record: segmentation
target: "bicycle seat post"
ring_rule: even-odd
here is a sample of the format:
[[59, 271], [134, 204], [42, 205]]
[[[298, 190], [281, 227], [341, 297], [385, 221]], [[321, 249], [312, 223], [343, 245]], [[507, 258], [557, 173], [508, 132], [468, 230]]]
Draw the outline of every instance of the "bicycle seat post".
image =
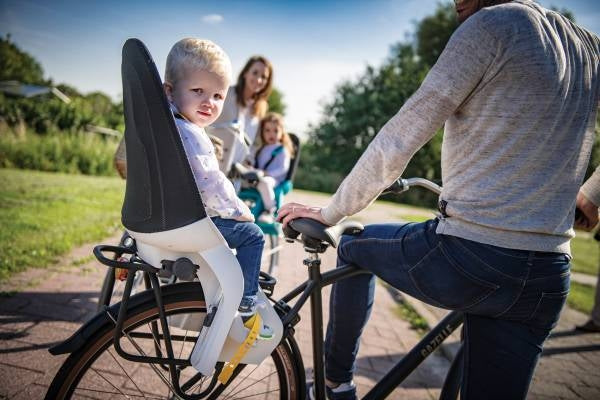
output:
[[310, 295], [311, 305], [311, 319], [313, 342], [313, 373], [315, 394], [315, 398], [320, 399], [325, 399], [325, 386], [323, 342], [323, 321], [321, 283], [322, 278], [320, 269], [321, 263], [318, 252], [311, 252], [309, 249], [305, 248], [309, 253], [309, 257], [302, 262], [308, 267], [309, 279], [314, 287]]

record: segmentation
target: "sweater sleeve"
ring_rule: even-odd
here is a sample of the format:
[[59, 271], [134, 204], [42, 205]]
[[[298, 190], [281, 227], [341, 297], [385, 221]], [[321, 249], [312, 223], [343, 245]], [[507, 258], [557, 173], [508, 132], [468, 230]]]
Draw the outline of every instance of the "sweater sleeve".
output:
[[585, 197], [595, 205], [600, 207], [600, 165], [595, 170], [593, 174], [588, 178], [581, 188], [581, 192], [585, 195]]
[[460, 106], [479, 85], [486, 71], [493, 60], [498, 46], [496, 39], [485, 29], [482, 19], [478, 14], [472, 16], [455, 31], [441, 55], [426, 77], [419, 89], [410, 97], [397, 113], [380, 130], [333, 196], [328, 206], [322, 209], [322, 217], [330, 224], [337, 223], [347, 216], [355, 214], [373, 202], [382, 191], [401, 175], [415, 152], [431, 139], [435, 132]]

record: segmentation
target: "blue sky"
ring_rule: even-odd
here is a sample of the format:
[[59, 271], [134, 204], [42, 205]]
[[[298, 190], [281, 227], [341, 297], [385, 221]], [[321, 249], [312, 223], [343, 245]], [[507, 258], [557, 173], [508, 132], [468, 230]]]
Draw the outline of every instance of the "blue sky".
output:
[[[331, 98], [336, 84], [359, 75], [367, 65], [379, 65], [388, 56], [390, 45], [407, 39], [414, 30], [415, 22], [432, 13], [440, 0], [305, 1], [159, 1], [66, 1], [0, 0], [0, 35], [10, 33], [13, 42], [41, 62], [46, 76], [58, 83], [69, 83], [83, 92], [100, 90], [118, 99], [121, 93], [120, 70], [120, 53], [123, 42], [130, 37], [140, 38], [148, 47], [162, 76], [166, 56], [173, 43], [182, 38], [191, 36], [211, 39], [223, 47], [231, 57], [236, 77], [248, 57], [254, 54], [263, 54], [273, 62], [275, 85], [284, 93], [284, 101], [288, 106], [286, 118], [289, 131], [304, 133], [308, 123], [316, 123], [320, 116], [321, 104]], [[596, 0], [540, 0], [542, 5], [569, 9], [574, 12], [578, 23], [600, 35], [600, 3]]]

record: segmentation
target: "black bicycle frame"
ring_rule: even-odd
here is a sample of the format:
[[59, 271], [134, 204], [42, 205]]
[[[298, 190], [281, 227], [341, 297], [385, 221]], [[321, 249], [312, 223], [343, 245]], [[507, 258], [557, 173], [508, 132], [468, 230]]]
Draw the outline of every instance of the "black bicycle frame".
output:
[[[106, 262], [98, 258], [104, 264], [113, 267], [125, 268], [129, 270], [115, 328], [114, 347], [118, 354], [125, 359], [135, 362], [158, 364], [169, 371], [174, 393], [185, 399], [198, 399], [199, 397], [182, 393], [189, 386], [188, 382], [180, 386], [176, 368], [180, 366], [191, 366], [190, 360], [174, 358], [172, 347], [172, 338], [194, 342], [196, 338], [182, 338], [178, 336], [171, 337], [167, 323], [160, 285], [157, 275], [158, 270], [145, 264], [119, 262], [102, 257]], [[321, 261], [317, 253], [309, 252], [310, 256], [302, 262], [308, 267], [309, 279], [288, 293], [275, 303], [275, 307], [280, 315], [284, 329], [283, 340], [293, 333], [293, 327], [299, 322], [299, 312], [309, 298], [311, 303], [311, 321], [314, 368], [314, 385], [316, 398], [325, 399], [324, 351], [323, 328], [322, 289], [340, 280], [369, 272], [352, 265], [347, 265], [321, 273]], [[158, 333], [158, 325], [155, 321], [151, 327], [151, 333], [136, 332], [132, 336], [153, 339], [158, 357], [131, 354], [122, 349], [120, 341], [124, 334], [123, 325], [126, 318], [128, 302], [131, 295], [135, 273], [139, 270], [143, 271], [146, 288], [153, 290], [159, 313], [159, 318], [163, 333]], [[452, 311], [444, 318], [367, 393], [363, 400], [377, 400], [384, 399], [454, 331], [463, 323], [462, 312]], [[164, 340], [167, 354], [163, 358], [158, 342]], [[114, 252], [117, 248], [113, 246], [97, 246]], [[234, 372], [234, 377], [244, 368], [241, 364]], [[287, 304], [298, 296], [293, 308]], [[267, 286], [272, 291], [274, 284], [271, 280]], [[222, 363], [218, 363], [217, 370], [222, 369]]]
[[[311, 303], [311, 317], [315, 398], [325, 399], [324, 351], [323, 330], [322, 288], [343, 279], [353, 276], [370, 272], [351, 265], [347, 265], [322, 273], [320, 269], [321, 263], [317, 253], [312, 253], [303, 263], [309, 268], [309, 279], [284, 296], [277, 304], [283, 305], [300, 296], [292, 308], [287, 311], [282, 317], [284, 328], [289, 331], [298, 320], [299, 311], [310, 297]], [[437, 349], [448, 336], [463, 323], [463, 313], [456, 311], [452, 311], [443, 319], [407, 354], [367, 393], [363, 400], [377, 400], [384, 399], [419, 365], [432, 353]]]

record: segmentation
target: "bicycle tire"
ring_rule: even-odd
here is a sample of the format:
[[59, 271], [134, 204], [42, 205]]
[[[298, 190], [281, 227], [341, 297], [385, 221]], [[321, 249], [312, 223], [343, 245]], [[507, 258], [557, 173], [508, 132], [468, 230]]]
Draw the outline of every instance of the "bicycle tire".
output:
[[[171, 398], [169, 388], [158, 376], [150, 375], [155, 381], [149, 382], [148, 376], [144, 376], [143, 380], [132, 378], [127, 371], [133, 375], [145, 368], [150, 368], [148, 364], [137, 363], [124, 360], [116, 352], [113, 347], [114, 337], [114, 322], [108, 320], [91, 335], [83, 347], [73, 352], [64, 362], [55, 376], [46, 394], [46, 399], [96, 398], [108, 398], [112, 400], [122, 398]], [[226, 389], [218, 386], [205, 398], [264, 398], [286, 400], [296, 400], [304, 391], [302, 375], [298, 369], [302, 364], [302, 360], [297, 360], [298, 354], [293, 351], [295, 343], [292, 336], [281, 342], [267, 359], [259, 367], [247, 366], [237, 377], [233, 378]], [[193, 313], [206, 314], [206, 306], [200, 284], [196, 282], [186, 282], [161, 287], [165, 309], [168, 316]], [[153, 295], [149, 290], [130, 297], [127, 316], [124, 326], [124, 331], [132, 335], [140, 328], [158, 319], [159, 314]], [[116, 318], [119, 304], [117, 304], [107, 310]], [[186, 341], [186, 337], [182, 340], [181, 352], [186, 345], [193, 346], [193, 340]], [[186, 367], [182, 374], [188, 369], [190, 374], [195, 372], [192, 367]], [[124, 337], [121, 340], [122, 346], [128, 339]], [[156, 380], [162, 388], [156, 387]], [[155, 344], [149, 339], [151, 347]], [[82, 385], [93, 385], [86, 388]], [[225, 397], [220, 397], [222, 391]], [[248, 376], [256, 373], [253, 377]]]

